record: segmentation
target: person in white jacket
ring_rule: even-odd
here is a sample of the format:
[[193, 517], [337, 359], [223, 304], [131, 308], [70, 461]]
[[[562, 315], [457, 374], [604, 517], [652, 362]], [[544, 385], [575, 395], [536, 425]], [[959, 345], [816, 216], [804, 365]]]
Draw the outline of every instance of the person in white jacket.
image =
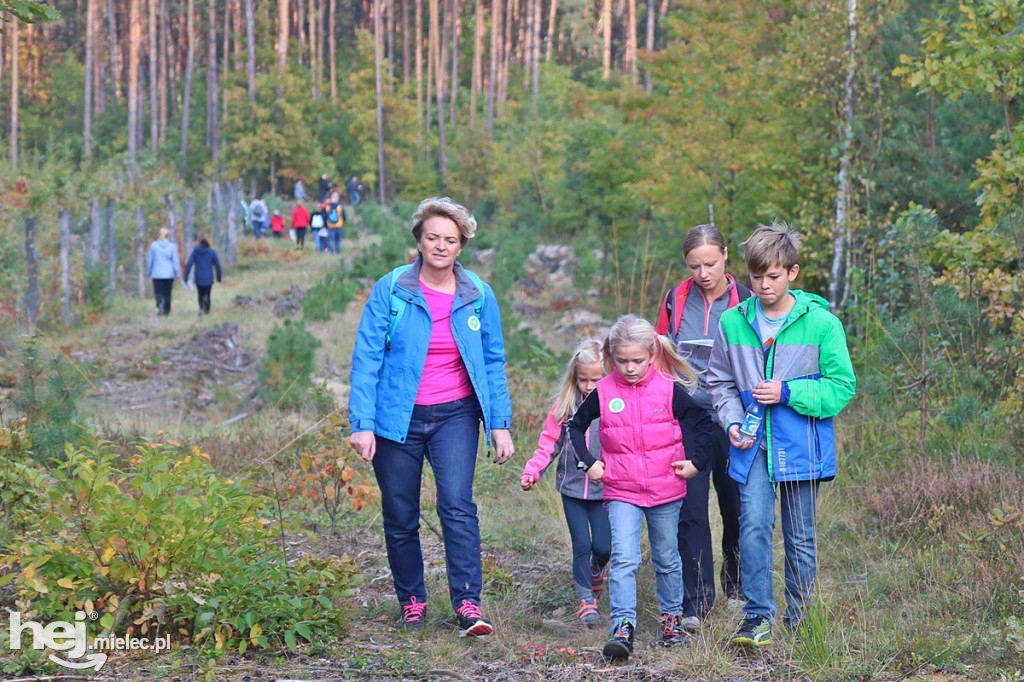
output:
[[157, 315], [169, 315], [171, 307], [171, 296], [173, 281], [181, 276], [180, 258], [176, 244], [169, 240], [170, 234], [168, 228], [164, 227], [159, 230], [159, 238], [151, 243], [148, 254], [146, 273], [152, 280], [157, 310]]

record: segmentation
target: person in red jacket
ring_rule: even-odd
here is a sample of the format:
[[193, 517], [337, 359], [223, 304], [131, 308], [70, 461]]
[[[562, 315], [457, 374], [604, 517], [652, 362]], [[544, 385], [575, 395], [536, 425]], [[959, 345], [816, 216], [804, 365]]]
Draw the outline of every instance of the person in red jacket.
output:
[[291, 228], [295, 233], [295, 239], [298, 250], [303, 250], [304, 246], [305, 235], [310, 223], [310, 214], [301, 202], [296, 205], [291, 217]]
[[280, 239], [283, 237], [284, 229], [284, 220], [279, 211], [275, 210], [271, 218], [270, 223], [271, 229], [275, 239]]

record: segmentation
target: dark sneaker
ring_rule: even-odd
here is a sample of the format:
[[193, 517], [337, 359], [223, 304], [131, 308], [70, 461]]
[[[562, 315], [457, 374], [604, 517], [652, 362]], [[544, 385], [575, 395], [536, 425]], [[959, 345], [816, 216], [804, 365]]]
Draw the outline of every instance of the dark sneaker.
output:
[[666, 647], [674, 647], [682, 644], [684, 635], [680, 623], [682, 617], [672, 614], [662, 614], [658, 617], [662, 627], [662, 645]]
[[456, 611], [459, 627], [459, 637], [473, 637], [484, 636], [492, 634], [493, 628], [490, 623], [483, 618], [479, 605], [463, 599], [462, 605]]
[[633, 651], [633, 641], [634, 627], [626, 618], [620, 618], [615, 624], [611, 632], [611, 637], [604, 646], [602, 654], [605, 658], [611, 660], [627, 660]]
[[603, 569], [595, 570], [595, 566], [591, 566], [592, 579], [592, 583], [591, 587], [594, 601], [596, 602], [600, 597], [604, 589], [608, 570], [607, 564]]
[[585, 600], [581, 600], [577, 613], [577, 618], [580, 622], [588, 627], [592, 627], [600, 623], [600, 618], [597, 605], [597, 599], [589, 601]]
[[422, 630], [425, 624], [427, 603], [418, 601], [414, 595], [409, 604], [402, 604], [402, 619], [400, 629], [411, 631], [418, 631]]
[[743, 622], [730, 641], [733, 646], [753, 648], [767, 646], [772, 643], [771, 634], [771, 624], [768, 619], [756, 617], [751, 618], [747, 617]]

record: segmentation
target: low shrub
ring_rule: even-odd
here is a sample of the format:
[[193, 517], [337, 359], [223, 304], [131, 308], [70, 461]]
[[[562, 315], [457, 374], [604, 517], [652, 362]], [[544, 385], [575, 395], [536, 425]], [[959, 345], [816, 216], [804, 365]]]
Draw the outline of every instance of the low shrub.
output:
[[306, 329], [304, 322], [285, 319], [282, 325], [274, 327], [268, 338], [266, 356], [257, 370], [257, 376], [261, 387], [260, 396], [268, 406], [279, 407], [299, 407], [312, 398], [310, 376], [315, 367], [315, 353], [322, 343]]

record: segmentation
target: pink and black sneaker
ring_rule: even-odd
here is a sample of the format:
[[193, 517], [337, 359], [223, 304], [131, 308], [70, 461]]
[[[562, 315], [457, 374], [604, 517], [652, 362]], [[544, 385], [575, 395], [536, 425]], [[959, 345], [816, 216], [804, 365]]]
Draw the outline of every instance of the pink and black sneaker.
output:
[[402, 604], [402, 617], [400, 629], [408, 631], [419, 631], [423, 629], [426, 621], [426, 613], [427, 603], [418, 601], [414, 595], [409, 604]]
[[493, 631], [492, 625], [483, 618], [480, 606], [467, 600], [463, 600], [461, 605], [456, 611], [459, 627], [459, 637], [476, 637], [490, 635]]

